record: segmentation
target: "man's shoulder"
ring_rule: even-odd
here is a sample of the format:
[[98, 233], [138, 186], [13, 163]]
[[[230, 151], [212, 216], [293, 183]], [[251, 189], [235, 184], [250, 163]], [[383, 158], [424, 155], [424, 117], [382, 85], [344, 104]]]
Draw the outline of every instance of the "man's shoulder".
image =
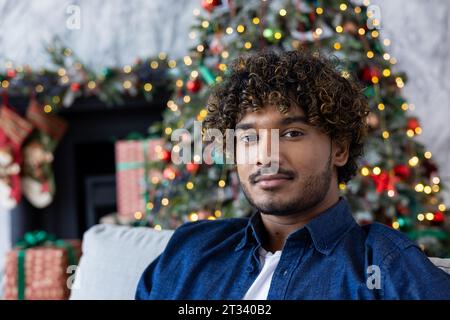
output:
[[385, 299], [450, 299], [450, 276], [443, 271], [436, 267], [417, 245], [407, 235], [382, 224], [377, 223], [361, 227], [367, 232], [366, 245], [367, 253], [370, 258], [370, 264], [379, 266], [382, 275], [383, 295]]
[[365, 244], [366, 248], [371, 248], [372, 254], [377, 255], [378, 260], [385, 260], [386, 257], [399, 254], [403, 252], [409, 248], [414, 247], [420, 250], [417, 245], [417, 244], [407, 237], [407, 235], [385, 225], [380, 223], [374, 223], [362, 226], [366, 236]]
[[412, 240], [407, 237], [407, 235], [388, 226], [377, 222], [362, 226], [362, 228], [366, 231], [367, 235], [367, 240], [372, 241], [401, 249], [404, 249], [411, 246], [416, 244]]

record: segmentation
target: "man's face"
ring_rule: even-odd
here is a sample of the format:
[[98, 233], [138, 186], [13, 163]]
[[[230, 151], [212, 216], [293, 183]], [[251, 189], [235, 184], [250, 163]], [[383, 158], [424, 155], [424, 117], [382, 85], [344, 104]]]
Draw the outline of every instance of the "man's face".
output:
[[[322, 202], [327, 194], [331, 183], [337, 179], [334, 171], [330, 138], [317, 128], [307, 124], [303, 110], [298, 107], [291, 107], [287, 113], [283, 114], [274, 106], [269, 105], [260, 110], [253, 112], [248, 112], [236, 126], [236, 158], [248, 151], [250, 157], [245, 164], [237, 164], [238, 176], [245, 195], [251, 204], [262, 213], [276, 215], [287, 215], [305, 211]], [[279, 154], [271, 154], [271, 129], [279, 129]], [[261, 173], [261, 169], [271, 166], [270, 161], [278, 163], [278, 172], [266, 175]], [[259, 129], [267, 129], [268, 133], [261, 135]], [[260, 147], [266, 144], [266, 150]]]

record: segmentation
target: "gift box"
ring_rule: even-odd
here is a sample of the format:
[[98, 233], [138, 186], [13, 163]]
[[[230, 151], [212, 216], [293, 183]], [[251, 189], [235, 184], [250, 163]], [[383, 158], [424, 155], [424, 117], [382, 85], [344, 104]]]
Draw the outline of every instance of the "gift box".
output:
[[70, 289], [73, 282], [77, 264], [81, 254], [81, 241], [77, 240], [58, 240], [42, 231], [25, 234], [24, 240], [20, 241], [16, 247], [7, 253], [6, 260], [4, 299], [11, 300], [59, 300], [68, 299], [70, 294]]
[[161, 172], [148, 166], [152, 162], [157, 162], [164, 158], [166, 152], [163, 148], [163, 139], [157, 139], [127, 140], [121, 140], [115, 143], [116, 169], [116, 178], [117, 210], [119, 215], [133, 218], [137, 212], [143, 213], [146, 212], [146, 206], [149, 200], [150, 187], [152, 179], [159, 179]]

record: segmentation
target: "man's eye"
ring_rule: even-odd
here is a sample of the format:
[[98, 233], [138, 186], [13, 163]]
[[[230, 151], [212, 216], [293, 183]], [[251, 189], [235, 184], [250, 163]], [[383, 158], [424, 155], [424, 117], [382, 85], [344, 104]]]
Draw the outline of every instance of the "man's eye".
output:
[[244, 135], [242, 136], [241, 136], [240, 140], [247, 143], [252, 142], [258, 141], [257, 140], [257, 136], [255, 135]]
[[304, 134], [300, 131], [294, 130], [292, 130], [287, 132], [283, 135], [286, 136], [290, 138], [298, 137], [303, 135]]

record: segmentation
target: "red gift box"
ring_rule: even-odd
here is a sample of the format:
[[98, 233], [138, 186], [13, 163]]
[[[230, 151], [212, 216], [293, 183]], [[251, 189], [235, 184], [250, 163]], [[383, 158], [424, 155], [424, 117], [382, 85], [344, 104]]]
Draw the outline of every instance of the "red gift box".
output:
[[147, 170], [148, 163], [152, 161], [160, 161], [163, 150], [164, 139], [157, 139], [135, 140], [123, 140], [116, 142], [115, 148], [116, 160], [116, 176], [117, 186], [116, 190], [117, 198], [117, 210], [119, 215], [133, 219], [136, 212], [144, 213], [146, 210], [146, 201], [149, 191], [149, 187], [152, 177], [160, 177], [161, 173], [154, 169]]
[[[67, 247], [62, 247], [51, 244], [47, 244], [25, 249], [24, 250], [24, 261], [23, 270], [20, 272], [19, 259], [22, 249], [16, 248], [8, 252], [6, 258], [6, 271], [5, 292], [4, 299], [9, 300], [14, 300], [19, 299], [19, 278], [22, 277], [24, 282], [23, 295], [22, 299], [29, 300], [61, 300], [68, 299], [70, 294], [69, 284], [71, 284], [69, 277], [73, 277], [75, 269], [72, 267], [68, 268], [71, 264]], [[81, 256], [81, 241], [77, 240], [66, 240], [65, 243], [72, 248], [76, 264]]]

